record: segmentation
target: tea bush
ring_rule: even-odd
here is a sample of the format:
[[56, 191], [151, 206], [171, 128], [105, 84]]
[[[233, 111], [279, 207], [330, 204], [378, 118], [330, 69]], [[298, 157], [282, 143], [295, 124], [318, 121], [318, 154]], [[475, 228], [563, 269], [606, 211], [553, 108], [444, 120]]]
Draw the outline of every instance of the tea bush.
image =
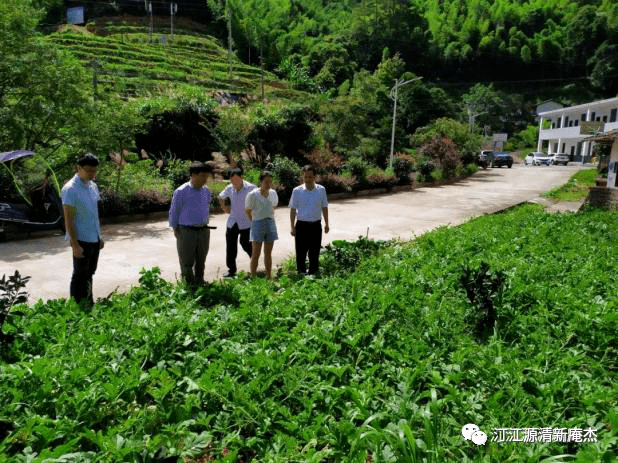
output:
[[[500, 214], [482, 217], [457, 227], [443, 227], [407, 243], [395, 242], [382, 248], [370, 240], [332, 244], [340, 250], [337, 265], [333, 254], [323, 253], [323, 267], [339, 265], [334, 271], [314, 280], [291, 278], [284, 274], [276, 281], [238, 278], [195, 289], [165, 281], [156, 269], [142, 272], [139, 285], [126, 294], [112, 294], [85, 313], [72, 301], [61, 299], [17, 308], [26, 314], [15, 322], [20, 334], [9, 347], [9, 360], [0, 364], [0, 461], [192, 461], [475, 462], [611, 462], [618, 452], [616, 341], [618, 214], [597, 211], [550, 215], [531, 205]], [[495, 330], [482, 342], [477, 341], [468, 317], [471, 306], [466, 291], [459, 285], [462, 275], [491, 284], [489, 271], [506, 279], [498, 298], [486, 293], [496, 311]], [[595, 429], [598, 442], [494, 442], [493, 428], [540, 429]], [[461, 430], [465, 423], [476, 423], [489, 437], [482, 447], [462, 439]]]

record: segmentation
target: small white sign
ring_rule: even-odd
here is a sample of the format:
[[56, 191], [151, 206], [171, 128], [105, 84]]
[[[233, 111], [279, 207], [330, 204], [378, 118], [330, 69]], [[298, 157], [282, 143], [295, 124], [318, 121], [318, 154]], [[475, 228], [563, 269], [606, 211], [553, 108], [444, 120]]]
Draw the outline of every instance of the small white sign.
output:
[[67, 8], [67, 22], [70, 24], [81, 24], [85, 23], [84, 16], [84, 6], [76, 7]]
[[492, 137], [492, 141], [495, 142], [506, 142], [508, 138], [508, 134], [506, 133], [494, 133]]

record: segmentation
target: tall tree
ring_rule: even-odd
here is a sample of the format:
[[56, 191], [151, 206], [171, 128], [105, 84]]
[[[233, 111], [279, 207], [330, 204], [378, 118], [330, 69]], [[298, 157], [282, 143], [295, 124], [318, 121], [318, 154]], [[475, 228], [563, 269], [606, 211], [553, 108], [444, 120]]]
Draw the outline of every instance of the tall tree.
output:
[[33, 7], [32, 0], [3, 0], [0, 4], [0, 95], [0, 150], [24, 148], [53, 151], [61, 146], [70, 147], [81, 141], [79, 135], [99, 113], [92, 97], [89, 77], [82, 65], [74, 58], [60, 52], [36, 33], [36, 27], [40, 18], [44, 16], [45, 11]]

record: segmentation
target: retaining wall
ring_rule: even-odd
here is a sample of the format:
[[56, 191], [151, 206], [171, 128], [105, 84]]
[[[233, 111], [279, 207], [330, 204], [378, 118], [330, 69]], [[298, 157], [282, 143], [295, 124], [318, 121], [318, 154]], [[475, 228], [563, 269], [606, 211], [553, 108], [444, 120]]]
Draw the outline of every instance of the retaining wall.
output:
[[618, 209], [618, 188], [592, 187], [586, 200], [586, 204], [588, 204], [594, 207], [598, 207], [606, 209]]

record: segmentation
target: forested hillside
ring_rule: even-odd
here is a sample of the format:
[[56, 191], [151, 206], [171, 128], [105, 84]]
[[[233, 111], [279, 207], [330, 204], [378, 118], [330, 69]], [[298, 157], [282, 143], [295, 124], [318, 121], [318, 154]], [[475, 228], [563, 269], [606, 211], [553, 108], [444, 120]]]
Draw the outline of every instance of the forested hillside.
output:
[[[501, 82], [512, 85], [518, 81], [537, 87], [538, 83], [544, 83], [549, 87], [571, 84], [588, 87], [601, 96], [614, 96], [618, 90], [618, 5], [610, 0], [541, 0], [523, 1], [501, 0], [343, 0], [335, 2], [323, 0], [227, 0], [233, 18], [234, 38], [241, 58], [257, 57], [261, 43], [269, 65], [274, 68], [287, 58], [304, 67], [319, 86], [328, 88], [339, 85], [361, 68], [374, 69], [381, 60], [384, 48], [388, 48], [392, 54], [398, 52], [405, 62], [409, 71], [448, 83], [465, 81], [482, 82]], [[208, 0], [215, 17], [224, 17], [224, 1]]]
[[[452, 0], [213, 0], [177, 0], [177, 17], [187, 17], [204, 24], [224, 42], [228, 42], [228, 25], [231, 26], [233, 49], [246, 64], [257, 64], [261, 54], [268, 69], [298, 80], [309, 79], [323, 90], [336, 88], [363, 68], [373, 72], [382, 60], [384, 50], [388, 49], [391, 55], [398, 53], [406, 64], [406, 70], [455, 89], [479, 82], [508, 87], [512, 92], [525, 93], [533, 85], [535, 94], [552, 98], [561, 95], [574, 102], [590, 98], [615, 96], [618, 91], [618, 6], [614, 0]], [[64, 19], [64, 7], [85, 4], [90, 19], [102, 15], [125, 14], [148, 16], [142, 0], [102, 1], [36, 0], [49, 11], [47, 25]], [[169, 16], [169, 1], [149, 0], [155, 16]]]

